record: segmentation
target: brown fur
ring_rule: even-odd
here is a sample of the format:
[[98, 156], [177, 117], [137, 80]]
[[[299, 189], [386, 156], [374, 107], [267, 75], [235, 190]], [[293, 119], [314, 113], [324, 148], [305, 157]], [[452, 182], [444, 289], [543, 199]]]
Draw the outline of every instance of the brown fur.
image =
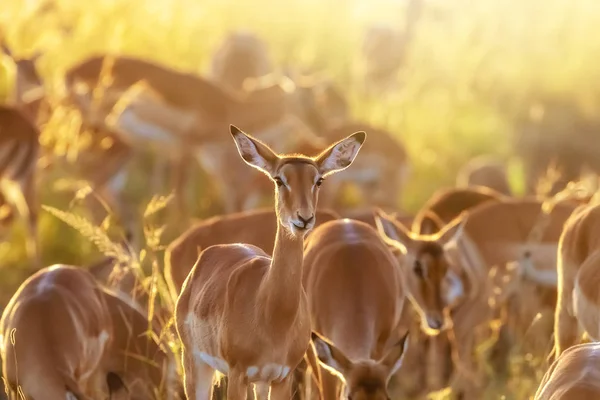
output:
[[[343, 218], [349, 218], [356, 221], [360, 221], [366, 223], [374, 228], [378, 227], [377, 226], [375, 220], [375, 215], [378, 208], [376, 207], [366, 207], [362, 208], [357, 208], [346, 211], [341, 212]], [[393, 212], [393, 214], [397, 220], [407, 226], [411, 225], [413, 221], [414, 216], [407, 214], [403, 212]]]
[[[213, 217], [195, 224], [171, 243], [167, 248], [165, 254], [165, 279], [175, 299], [180, 291], [184, 281], [197, 259], [200, 252], [208, 247], [219, 244], [244, 243], [250, 244], [262, 249], [268, 254], [272, 254], [276, 229], [276, 213], [271, 209], [264, 208], [255, 210]], [[339, 217], [336, 214], [328, 210], [316, 210], [316, 226]]]
[[[241, 244], [214, 245], [202, 252], [185, 282], [176, 304], [176, 324], [183, 345], [184, 383], [187, 397], [210, 399], [215, 369], [228, 375], [227, 398], [231, 400], [246, 399], [248, 383], [252, 381], [262, 398], [269, 385], [273, 399], [289, 399], [291, 394], [292, 372], [303, 359], [310, 341], [310, 320], [306, 295], [302, 286], [303, 245], [305, 233], [313, 228], [319, 185], [326, 176], [349, 167], [366, 137], [364, 132], [357, 133], [333, 145], [316, 158], [276, 155], [269, 147], [232, 126], [231, 131], [241, 157], [250, 165], [268, 175], [275, 183], [275, 206], [278, 224], [272, 258], [256, 246]], [[277, 366], [267, 368], [268, 363]]]
[[[138, 310], [136, 305], [132, 305], [128, 299], [121, 299], [117, 293], [103, 292], [104, 297], [113, 323], [113, 340], [107, 351], [101, 370], [104, 375], [110, 372], [117, 374], [125, 385], [123, 392], [129, 392], [132, 400], [178, 399], [183, 393], [183, 389], [176, 373], [176, 360], [174, 355], [165, 343], [158, 342], [162, 336], [161, 324], [154, 320], [148, 321], [147, 315]], [[110, 398], [118, 399], [120, 394], [126, 393], [119, 393]]]
[[600, 338], [599, 324], [600, 318], [600, 300], [597, 289], [600, 279], [597, 268], [600, 263], [600, 254], [598, 250], [600, 245], [600, 205], [583, 206], [574, 212], [565, 226], [560, 238], [559, 249], [558, 276], [558, 302], [556, 307], [555, 324], [555, 340], [554, 357], [560, 356], [564, 351], [578, 342], [579, 326], [594, 340]]
[[[105, 393], [102, 376], [96, 374], [106, 348], [111, 345], [113, 330], [110, 316], [101, 289], [89, 273], [75, 267], [59, 265], [40, 270], [21, 285], [4, 311], [0, 325], [3, 367], [3, 374], [11, 390], [16, 391], [19, 385], [28, 399], [65, 400], [68, 390], [81, 399], [99, 398], [101, 393]], [[104, 331], [107, 340], [103, 346], [99, 341], [89, 342], [100, 336]], [[15, 339], [12, 345], [13, 330]]]
[[564, 351], [551, 366], [544, 376], [535, 395], [534, 400], [574, 400], [593, 399], [600, 398], [600, 349], [598, 343], [588, 343], [574, 346]]
[[465, 188], [461, 189], [441, 189], [435, 192], [416, 215], [412, 225], [412, 231], [424, 234], [433, 234], [457, 217], [463, 212], [476, 206], [491, 201], [500, 201], [504, 198], [501, 194], [486, 188]]
[[378, 236], [376, 230], [365, 223], [349, 220], [330, 221], [316, 229], [306, 243], [305, 248], [304, 286], [307, 292], [314, 330], [328, 339], [313, 337], [320, 361], [328, 370], [322, 372], [325, 398], [337, 398], [336, 377], [331, 375], [330, 369], [338, 369], [336, 373], [343, 378], [348, 395], [354, 399], [389, 399], [387, 387], [388, 381], [399, 365], [404, 351], [404, 340], [399, 340], [402, 311], [405, 301], [405, 285], [401, 270], [392, 254]]
[[[526, 247], [507, 247], [502, 244], [526, 245], [532, 230], [538, 221], [541, 210], [541, 202], [530, 199], [520, 200], [506, 199], [500, 202], [488, 202], [469, 210], [464, 223], [464, 234], [457, 238], [456, 245], [449, 246], [444, 253], [453, 261], [449, 264], [459, 269], [455, 271], [464, 281], [465, 295], [468, 300], [460, 305], [452, 312], [453, 328], [457, 350], [462, 360], [470, 360], [475, 340], [474, 332], [476, 327], [489, 320], [492, 316], [488, 303], [492, 286], [501, 283], [505, 276], [511, 276], [506, 266], [509, 261], [521, 259]], [[549, 223], [541, 236], [540, 243], [547, 246], [557, 242], [563, 224], [575, 207], [572, 202], [564, 202], [557, 205], [550, 215]], [[554, 256], [546, 250], [529, 247], [530, 252], [535, 263], [546, 268], [554, 266]], [[497, 299], [496, 308], [519, 303], [521, 307], [528, 302], [520, 302], [523, 293], [516, 290]], [[414, 234], [409, 233], [407, 229], [399, 228], [397, 232], [397, 239], [410, 250], [410, 243], [414, 243]], [[478, 253], [483, 265], [473, 259], [473, 250]], [[496, 279], [490, 281], [488, 276], [494, 266]], [[534, 308], [532, 318], [539, 312], [539, 308]], [[501, 353], [508, 354], [508, 348], [504, 348]], [[466, 363], [467, 370], [474, 368]], [[469, 392], [474, 395], [472, 387]], [[413, 249], [412, 254], [418, 254]]]

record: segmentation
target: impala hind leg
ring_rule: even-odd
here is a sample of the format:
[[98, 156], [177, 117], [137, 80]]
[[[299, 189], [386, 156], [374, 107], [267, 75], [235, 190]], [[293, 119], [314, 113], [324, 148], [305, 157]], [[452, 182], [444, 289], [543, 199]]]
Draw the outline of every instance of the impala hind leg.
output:
[[212, 400], [213, 383], [215, 372], [210, 366], [199, 360], [196, 360], [188, 351], [184, 349], [183, 354], [184, 378], [183, 376], [185, 394], [187, 399], [202, 400]]

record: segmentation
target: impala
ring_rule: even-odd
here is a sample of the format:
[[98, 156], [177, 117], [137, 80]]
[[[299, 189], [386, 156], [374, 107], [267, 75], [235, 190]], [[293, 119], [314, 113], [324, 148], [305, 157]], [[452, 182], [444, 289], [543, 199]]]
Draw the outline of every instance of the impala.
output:
[[321, 373], [323, 384], [323, 394], [326, 399], [338, 399], [337, 376], [344, 384], [344, 398], [363, 399], [389, 399], [388, 384], [390, 378], [401, 365], [407, 335], [402, 336], [401, 319], [406, 296], [405, 278], [392, 253], [379, 237], [374, 228], [362, 222], [345, 219], [326, 223], [317, 228], [306, 242], [304, 256], [304, 287], [307, 293], [312, 324], [314, 345], [321, 364], [329, 373]]
[[40, 261], [37, 227], [38, 206], [35, 193], [36, 185], [36, 169], [39, 151], [39, 131], [29, 118], [21, 111], [15, 108], [0, 105], [0, 189], [7, 206], [16, 209], [25, 222], [27, 229], [27, 251], [32, 261], [38, 266]]
[[260, 77], [268, 74], [273, 71], [273, 66], [268, 51], [266, 43], [252, 32], [240, 30], [229, 33], [217, 49], [212, 59], [211, 65], [210, 78], [221, 86], [236, 91], [242, 91], [244, 88], [244, 84], [247, 79]]
[[[489, 202], [470, 209], [464, 221], [463, 234], [458, 235], [453, 243], [446, 243], [437, 257], [447, 257], [450, 268], [454, 269], [458, 275], [463, 277], [464, 299], [456, 308], [452, 314], [453, 329], [459, 354], [461, 360], [470, 360], [474, 343], [474, 329], [492, 319], [492, 311], [518, 306], [522, 309], [534, 312], [531, 319], [540, 311], [537, 301], [525, 305], [519, 300], [536, 295], [528, 291], [517, 290], [528, 285], [527, 280], [514, 283], [515, 274], [524, 273], [526, 278], [536, 281], [537, 277], [527, 269], [524, 271], [511, 269], [511, 262], [522, 260], [523, 254], [528, 254], [537, 271], [539, 267], [546, 268], [554, 266], [556, 246], [563, 224], [575, 207], [574, 204], [566, 202], [556, 205], [547, 216], [542, 230], [536, 234], [538, 238], [532, 241], [530, 236], [540, 222], [540, 217], [544, 216], [542, 209], [542, 202], [535, 200], [526, 200], [507, 199], [500, 202]], [[396, 235], [396, 241], [400, 243], [412, 243], [415, 235], [397, 224], [388, 224], [389, 230], [381, 229], [384, 236]], [[424, 287], [439, 293], [442, 287], [425, 275], [425, 282], [432, 282]], [[499, 367], [504, 368], [508, 347], [499, 350]], [[498, 276], [505, 284], [501, 294], [492, 296], [498, 283]], [[509, 332], [505, 329], [500, 333], [504, 335], [498, 346], [507, 346], [511, 343], [505, 338]], [[417, 258], [420, 262], [416, 272], [422, 273], [426, 260]], [[496, 303], [492, 310], [487, 302], [491, 296]], [[529, 304], [535, 304], [534, 309], [529, 310]]]
[[487, 319], [487, 274], [477, 266], [464, 266], [455, 262], [455, 250], [462, 240], [466, 219], [458, 217], [434, 235], [420, 235], [412, 232], [383, 211], [377, 211], [376, 221], [380, 235], [386, 243], [398, 252], [404, 255], [408, 287], [407, 292], [413, 308], [420, 317], [422, 331], [429, 336], [446, 335], [447, 331], [451, 330], [456, 339], [456, 348], [457, 356], [461, 363], [457, 379], [452, 385], [456, 392], [468, 399], [476, 398], [479, 394], [478, 382], [472, 376], [475, 370], [472, 359], [475, 337], [475, 328]]
[[102, 291], [90, 273], [78, 268], [64, 265], [55, 265], [39, 271], [23, 282], [4, 310], [0, 324], [0, 354], [3, 361], [3, 375], [9, 390], [16, 400], [18, 391], [28, 399], [68, 400], [96, 399], [106, 393], [106, 379], [98, 371], [107, 348], [112, 345], [113, 328], [110, 314]]
[[163, 325], [155, 320], [149, 320], [145, 311], [127, 297], [119, 293], [105, 290], [103, 294], [113, 325], [113, 341], [106, 349], [99, 373], [104, 377], [111, 373], [118, 375], [124, 387], [120, 389], [128, 392], [133, 400], [142, 400], [183, 399], [183, 388], [177, 372], [177, 360], [174, 353], [166, 344], [161, 342], [162, 330]]
[[365, 132], [358, 132], [334, 144], [316, 157], [278, 155], [263, 143], [232, 126], [231, 133], [242, 159], [271, 178], [275, 184], [275, 204], [277, 223], [273, 256], [252, 245], [232, 244], [212, 246], [202, 252], [184, 284], [176, 305], [176, 324], [183, 346], [184, 382], [187, 398], [210, 400], [215, 370], [228, 376], [227, 398], [231, 400], [246, 399], [248, 383], [254, 383], [257, 396], [262, 398], [289, 399], [291, 395], [292, 371], [299, 365], [309, 347], [311, 326], [306, 295], [302, 286], [303, 247], [305, 234], [314, 227], [319, 188], [325, 178], [348, 167], [353, 161], [366, 137]]
[[[447, 331], [435, 336], [430, 336], [413, 329], [411, 333], [411, 347], [406, 355], [407, 361], [401, 370], [399, 376], [401, 382], [400, 386], [408, 392], [435, 391], [446, 387], [453, 374], [451, 339]], [[421, 234], [433, 234], [439, 231], [463, 212], [488, 201], [500, 201], [503, 196], [484, 188], [469, 188], [465, 189], [441, 189], [434, 193], [417, 214], [412, 222], [412, 231]], [[423, 361], [423, 354], [427, 354], [427, 362]]]
[[598, 378], [600, 374], [600, 344], [596, 343], [589, 343], [577, 345], [567, 349], [557, 358], [545, 374], [541, 382], [535, 395], [534, 400], [574, 400], [593, 399], [600, 398], [600, 382]]
[[457, 176], [457, 187], [461, 188], [474, 186], [477, 187], [486, 187], [506, 196], [512, 196], [512, 191], [508, 179], [505, 165], [502, 162], [491, 156], [480, 156], [472, 159], [461, 168]]
[[[268, 254], [272, 254], [277, 227], [277, 214], [271, 209], [264, 208], [255, 210], [213, 217], [195, 224], [176, 239], [167, 248], [165, 254], [165, 261], [164, 274], [173, 298], [177, 298], [185, 280], [202, 250], [214, 245], [221, 244], [246, 243], [258, 247]], [[315, 214], [315, 227], [328, 221], [337, 219], [338, 215], [329, 210], [317, 210]]]
[[[289, 119], [286, 110], [287, 91], [292, 90], [286, 82], [275, 81], [237, 93], [230, 93], [202, 77], [176, 70], [145, 60], [122, 56], [99, 55], [90, 58], [71, 68], [66, 74], [67, 91], [87, 120], [105, 122], [138, 145], [158, 147], [163, 155], [167, 149], [175, 166], [176, 192], [182, 195], [189, 162], [194, 156], [202, 167], [212, 176], [223, 199], [226, 213], [239, 211], [250, 206], [244, 203], [253, 201], [255, 187], [252, 177], [242, 163], [227, 145], [227, 138], [218, 134], [230, 120], [238, 121], [256, 132], [257, 137], [272, 145], [295, 148], [289, 138], [300, 139], [304, 144], [318, 141], [318, 137]], [[224, 168], [236, 170], [224, 177], [219, 174]], [[320, 142], [312, 147], [320, 149]], [[290, 136], [284, 133], [291, 129]]]
[[556, 305], [554, 339], [554, 357], [559, 357], [564, 351], [578, 342], [578, 336], [582, 329], [593, 340], [600, 340], [600, 302], [598, 298], [598, 284], [600, 277], [598, 270], [600, 263], [600, 237], [598, 229], [600, 222], [600, 204], [580, 206], [569, 218], [560, 237], [558, 253], [558, 300]]

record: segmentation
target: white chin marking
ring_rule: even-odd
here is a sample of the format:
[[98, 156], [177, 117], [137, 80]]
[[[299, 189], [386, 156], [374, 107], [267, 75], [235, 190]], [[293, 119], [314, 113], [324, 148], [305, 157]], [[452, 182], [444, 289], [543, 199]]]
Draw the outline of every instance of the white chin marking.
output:
[[66, 395], [66, 400], [78, 400], [76, 396], [72, 393], [71, 392], [67, 392]]

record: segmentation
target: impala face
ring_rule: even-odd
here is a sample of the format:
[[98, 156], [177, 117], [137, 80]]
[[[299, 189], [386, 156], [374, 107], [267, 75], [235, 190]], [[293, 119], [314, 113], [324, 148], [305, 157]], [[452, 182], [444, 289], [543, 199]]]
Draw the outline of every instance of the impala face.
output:
[[358, 132], [332, 145], [316, 157], [277, 155], [267, 145], [231, 125], [231, 132], [241, 157], [248, 164], [266, 174], [275, 184], [276, 211], [280, 225], [286, 229], [292, 236], [299, 237], [303, 236], [315, 226], [315, 213], [317, 205], [319, 189], [329, 175], [341, 171], [351, 165], [366, 138], [365, 132]]
[[408, 334], [390, 348], [381, 360], [350, 360], [343, 352], [327, 339], [313, 332], [312, 339], [320, 364], [337, 376], [345, 383], [344, 390], [344, 399], [351, 400], [391, 400], [387, 388], [391, 376], [401, 367], [404, 353], [408, 344]]
[[384, 241], [402, 254], [400, 262], [404, 267], [405, 276], [408, 282], [409, 298], [421, 318], [421, 328], [427, 335], [435, 335], [450, 327], [449, 313], [450, 308], [463, 293], [464, 289], [460, 280], [450, 268], [445, 248], [446, 244], [456, 240], [462, 233], [462, 220], [455, 220], [437, 234], [420, 236], [412, 233], [405, 227], [393, 218], [386, 215], [382, 212], [377, 212], [375, 218], [380, 235]]

